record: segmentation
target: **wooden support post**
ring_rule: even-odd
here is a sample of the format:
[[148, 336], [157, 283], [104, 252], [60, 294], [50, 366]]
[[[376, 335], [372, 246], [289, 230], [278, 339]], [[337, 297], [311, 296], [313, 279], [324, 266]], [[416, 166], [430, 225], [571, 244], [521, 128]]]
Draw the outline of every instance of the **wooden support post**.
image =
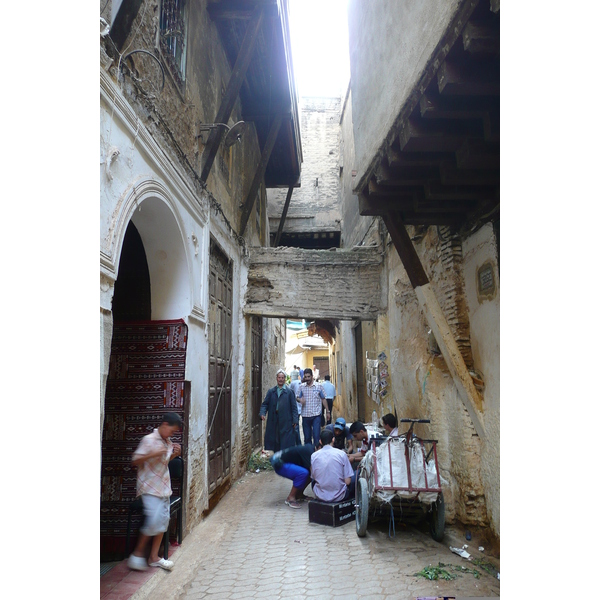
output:
[[288, 210], [291, 198], [293, 191], [293, 186], [289, 186], [286, 198], [281, 217], [279, 223], [278, 230], [274, 242], [274, 247], [277, 247], [279, 244]]
[[270, 128], [266, 143], [265, 143], [259, 164], [245, 201], [243, 205], [239, 235], [243, 236], [253, 207], [260, 183], [263, 177], [272, 151], [275, 144], [282, 120], [282, 114], [277, 114]]
[[462, 401], [470, 416], [477, 433], [482, 440], [486, 438], [485, 430], [478, 413], [482, 405], [481, 397], [474, 385], [463, 358], [419, 258], [403, 223], [397, 214], [389, 212], [382, 217], [415, 291], [420, 305], [430, 326], [455, 383]]
[[[253, 16], [249, 22], [229, 81], [227, 89], [221, 103], [215, 122], [227, 124], [244, 80], [263, 19], [264, 9], [257, 7]], [[206, 183], [224, 133], [224, 127], [219, 127], [211, 131], [205, 151], [206, 157], [200, 179]]]

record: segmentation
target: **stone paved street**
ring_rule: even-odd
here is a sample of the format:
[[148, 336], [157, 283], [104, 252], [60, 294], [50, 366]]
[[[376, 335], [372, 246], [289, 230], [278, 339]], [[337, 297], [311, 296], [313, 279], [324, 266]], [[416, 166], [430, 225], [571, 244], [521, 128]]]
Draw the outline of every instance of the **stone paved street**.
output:
[[309, 523], [307, 503], [295, 511], [283, 503], [292, 484], [270, 471], [247, 474], [238, 480], [211, 514], [188, 535], [173, 558], [175, 566], [172, 572], [158, 571], [132, 598], [136, 600], [159, 598], [194, 600], [214, 598], [283, 599], [353, 598], [370, 599], [411, 599], [420, 596], [499, 597], [500, 581], [479, 567], [480, 576], [477, 580], [472, 573], [461, 574], [453, 581], [430, 581], [413, 575], [428, 565], [448, 564], [473, 568], [472, 564], [450, 551], [449, 546], [469, 544], [468, 550], [474, 557], [488, 560], [499, 569], [499, 559], [478, 551], [479, 540], [465, 541], [463, 531], [449, 527], [442, 543], [435, 543], [427, 532], [397, 523], [395, 539], [388, 536], [388, 522], [370, 525], [366, 537], [361, 539], [356, 534], [354, 522], [335, 528]]

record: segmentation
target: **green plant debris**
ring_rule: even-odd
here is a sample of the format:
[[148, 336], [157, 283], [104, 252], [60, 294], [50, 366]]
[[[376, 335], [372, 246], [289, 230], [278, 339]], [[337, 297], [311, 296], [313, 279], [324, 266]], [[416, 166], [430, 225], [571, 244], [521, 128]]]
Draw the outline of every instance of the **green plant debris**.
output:
[[451, 580], [456, 579], [458, 576], [449, 572], [443, 568], [445, 565], [439, 562], [438, 566], [431, 566], [426, 567], [419, 572], [413, 576], [419, 577], [423, 577], [429, 580], [439, 580], [437, 579]]
[[439, 580], [437, 579], [451, 580], [456, 579], [459, 575], [456, 573], [463, 574], [472, 574], [477, 579], [481, 578], [481, 573], [475, 569], [471, 569], [463, 566], [451, 565], [447, 565], [441, 562], [436, 566], [429, 565], [413, 576], [418, 577], [423, 577], [429, 580]]
[[269, 458], [263, 456], [259, 453], [253, 453], [250, 457], [248, 463], [248, 471], [256, 472], [257, 469], [262, 470], [274, 470], [270, 462]]
[[493, 564], [482, 559], [473, 559], [472, 562], [475, 565], [481, 568], [494, 577], [497, 577], [498, 570], [494, 566]]

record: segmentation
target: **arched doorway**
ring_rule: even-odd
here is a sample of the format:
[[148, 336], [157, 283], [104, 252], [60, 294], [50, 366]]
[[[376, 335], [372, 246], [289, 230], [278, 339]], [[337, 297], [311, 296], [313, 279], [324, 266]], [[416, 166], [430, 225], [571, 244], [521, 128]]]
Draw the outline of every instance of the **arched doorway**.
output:
[[[163, 414], [170, 411], [180, 413], [184, 422], [184, 430], [172, 438], [186, 448], [190, 385], [185, 380], [185, 369], [188, 328], [182, 317], [189, 315], [190, 287], [187, 260], [180, 227], [170, 207], [160, 198], [151, 197], [141, 203], [129, 221], [123, 236], [112, 306], [113, 326], [109, 372], [106, 386], [102, 450], [100, 530], [101, 536], [101, 561], [117, 560], [125, 556], [129, 508], [136, 495], [136, 469], [131, 466], [131, 457], [141, 438], [159, 425]], [[132, 520], [132, 546], [142, 517], [135, 513]]]

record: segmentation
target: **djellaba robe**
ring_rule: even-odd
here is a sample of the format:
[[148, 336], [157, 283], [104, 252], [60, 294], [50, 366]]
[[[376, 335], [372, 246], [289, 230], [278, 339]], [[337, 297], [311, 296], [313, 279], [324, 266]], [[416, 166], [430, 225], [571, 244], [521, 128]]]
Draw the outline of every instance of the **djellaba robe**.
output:
[[264, 441], [264, 446], [265, 450], [279, 451], [296, 445], [299, 419], [296, 398], [294, 393], [286, 384], [279, 396], [277, 392], [278, 386], [269, 389], [261, 406], [259, 416], [267, 416], [267, 418]]

